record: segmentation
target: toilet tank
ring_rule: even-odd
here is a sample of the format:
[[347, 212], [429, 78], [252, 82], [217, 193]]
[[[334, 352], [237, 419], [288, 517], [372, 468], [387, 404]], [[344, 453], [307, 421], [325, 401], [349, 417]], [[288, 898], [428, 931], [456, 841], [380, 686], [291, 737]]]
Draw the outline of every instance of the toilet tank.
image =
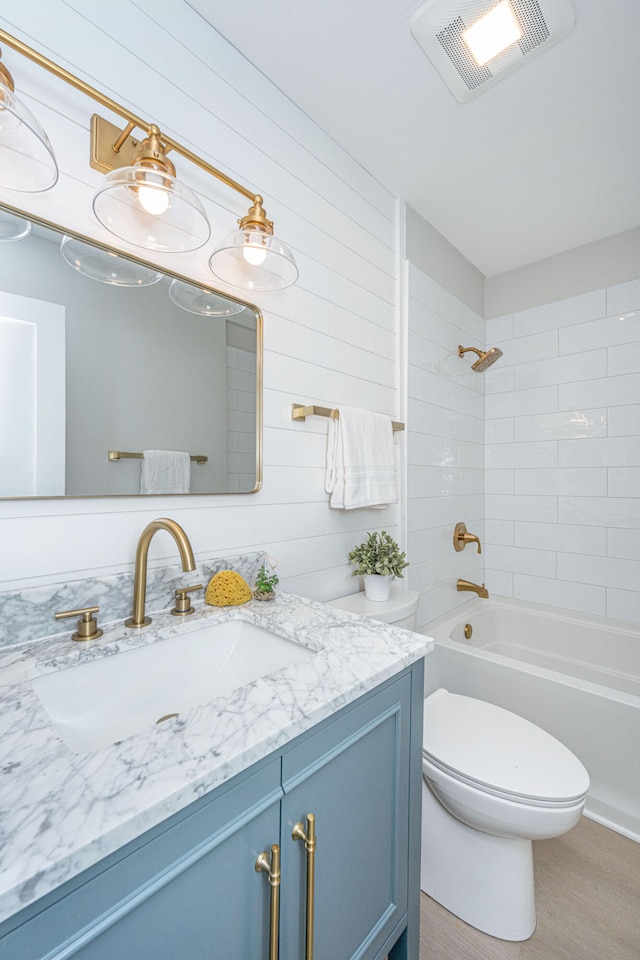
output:
[[419, 595], [417, 591], [407, 590], [392, 584], [390, 600], [386, 601], [371, 601], [367, 599], [363, 591], [327, 602], [331, 606], [400, 627], [415, 631], [417, 619], [417, 610]]

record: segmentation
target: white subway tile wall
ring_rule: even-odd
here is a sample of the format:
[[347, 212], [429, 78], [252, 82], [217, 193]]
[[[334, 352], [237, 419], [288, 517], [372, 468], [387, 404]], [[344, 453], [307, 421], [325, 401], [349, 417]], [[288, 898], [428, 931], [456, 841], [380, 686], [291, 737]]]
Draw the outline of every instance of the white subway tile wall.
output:
[[[407, 284], [409, 297], [408, 322], [408, 356], [407, 513], [409, 566], [407, 574], [410, 587], [421, 592], [418, 621], [419, 628], [441, 614], [469, 600], [472, 594], [456, 592], [456, 580], [461, 577], [481, 584], [484, 578], [483, 554], [478, 555], [474, 544], [457, 554], [452, 547], [455, 523], [461, 521], [484, 542], [484, 375], [470, 370], [476, 355], [468, 354], [461, 358], [457, 354], [458, 345], [484, 348], [485, 326], [483, 319], [458, 301], [413, 265], [409, 263]], [[507, 439], [513, 437], [509, 421]], [[511, 325], [505, 325], [505, 332], [511, 332]]]
[[505, 356], [485, 374], [487, 394], [485, 409], [486, 523], [486, 581], [490, 593], [640, 622], [640, 284], [638, 280], [486, 322], [487, 344], [500, 346]]

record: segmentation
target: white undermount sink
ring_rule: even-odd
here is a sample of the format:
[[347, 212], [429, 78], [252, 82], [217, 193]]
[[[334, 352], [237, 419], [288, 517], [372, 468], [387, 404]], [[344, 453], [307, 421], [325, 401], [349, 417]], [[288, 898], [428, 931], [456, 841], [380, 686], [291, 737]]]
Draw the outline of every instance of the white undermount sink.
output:
[[186, 632], [133, 649], [35, 677], [32, 681], [35, 692], [65, 743], [73, 750], [80, 752], [92, 751], [145, 730], [162, 720], [200, 704], [205, 704], [259, 678], [273, 673], [314, 653], [310, 649], [245, 620], [237, 619], [214, 624], [190, 625]]

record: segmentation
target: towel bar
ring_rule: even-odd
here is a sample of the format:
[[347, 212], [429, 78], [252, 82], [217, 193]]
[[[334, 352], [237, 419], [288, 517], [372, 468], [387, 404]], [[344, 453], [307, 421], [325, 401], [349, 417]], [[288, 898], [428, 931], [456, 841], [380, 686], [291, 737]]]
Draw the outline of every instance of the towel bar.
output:
[[[116, 461], [127, 458], [143, 459], [143, 453], [139, 452], [125, 452], [113, 450], [108, 450], [108, 457], [109, 461]], [[190, 455], [190, 460], [202, 464], [208, 462], [208, 457], [204, 455]]]
[[[320, 416], [335, 419], [339, 419], [339, 410], [326, 407], [317, 406], [313, 405], [307, 406], [297, 403], [292, 403], [291, 419], [295, 421], [305, 421], [307, 416]], [[397, 421], [392, 421], [392, 426], [393, 432], [405, 431], [405, 424]]]

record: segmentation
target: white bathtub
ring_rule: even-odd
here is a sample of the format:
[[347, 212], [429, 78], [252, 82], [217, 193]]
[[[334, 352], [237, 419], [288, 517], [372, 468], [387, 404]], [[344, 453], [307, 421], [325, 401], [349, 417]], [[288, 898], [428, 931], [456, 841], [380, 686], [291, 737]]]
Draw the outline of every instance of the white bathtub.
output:
[[[500, 598], [484, 600], [474, 599], [431, 623], [422, 631], [435, 639], [435, 648], [428, 661], [426, 694], [442, 686], [452, 691], [488, 700], [530, 719], [565, 743], [584, 763], [592, 779], [585, 814], [640, 842], [640, 628], [633, 624], [575, 613], [556, 608]], [[472, 625], [472, 636], [466, 640], [464, 633], [466, 623]]]

